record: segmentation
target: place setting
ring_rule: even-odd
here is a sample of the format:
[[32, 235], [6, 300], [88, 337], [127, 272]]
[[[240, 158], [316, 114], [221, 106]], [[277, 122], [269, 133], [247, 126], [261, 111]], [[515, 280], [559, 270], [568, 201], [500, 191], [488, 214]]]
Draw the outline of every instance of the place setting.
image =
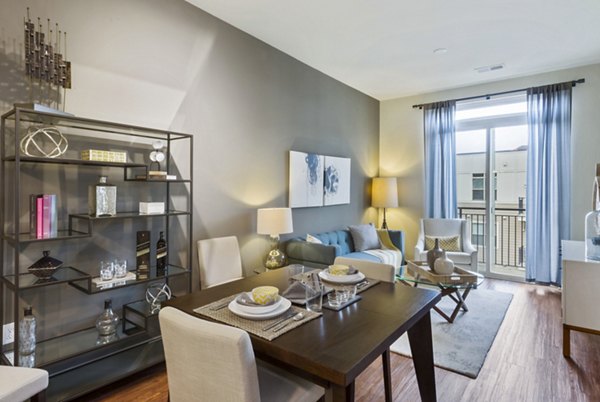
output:
[[238, 327], [267, 340], [271, 340], [322, 315], [321, 311], [311, 311], [292, 305], [291, 301], [279, 294], [279, 289], [273, 286], [262, 286], [227, 297], [194, 310], [197, 313], [221, 322]]

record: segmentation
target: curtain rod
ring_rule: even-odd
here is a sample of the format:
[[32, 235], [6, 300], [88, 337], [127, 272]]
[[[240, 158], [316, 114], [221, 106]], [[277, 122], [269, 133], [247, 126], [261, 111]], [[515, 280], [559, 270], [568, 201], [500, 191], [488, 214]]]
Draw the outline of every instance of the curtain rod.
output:
[[[503, 95], [513, 93], [525, 91], [531, 88], [541, 88], [547, 85], [543, 85], [543, 86], [523, 88], [519, 89], [500, 92], [493, 93], [489, 94], [474, 96], [459, 98], [448, 100], [446, 101], [462, 101], [481, 98], [485, 98], [488, 99], [493, 96]], [[584, 83], [585, 79], [582, 78], [580, 79], [552, 84], [549, 85], [557, 85], [571, 83], [574, 88], [578, 84]], [[417, 108], [422, 109], [423, 107], [437, 102], [428, 103], [413, 105], [412, 108]]]

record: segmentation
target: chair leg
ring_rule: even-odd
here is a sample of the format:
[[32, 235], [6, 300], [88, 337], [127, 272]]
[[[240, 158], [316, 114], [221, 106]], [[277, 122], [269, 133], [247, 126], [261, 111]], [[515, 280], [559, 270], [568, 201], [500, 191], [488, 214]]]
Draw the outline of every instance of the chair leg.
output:
[[388, 348], [382, 355], [383, 374], [385, 394], [385, 402], [392, 402], [392, 391], [391, 376], [390, 349]]
[[31, 402], [46, 402], [46, 390], [44, 390], [33, 396], [31, 398]]

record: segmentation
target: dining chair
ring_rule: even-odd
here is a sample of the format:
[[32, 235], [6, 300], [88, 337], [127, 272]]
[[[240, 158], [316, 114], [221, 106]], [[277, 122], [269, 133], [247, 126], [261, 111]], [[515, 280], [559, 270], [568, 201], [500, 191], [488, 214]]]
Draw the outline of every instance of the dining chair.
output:
[[170, 402], [199, 400], [208, 401], [255, 402], [275, 402], [284, 401], [311, 402], [324, 400], [324, 389], [319, 386], [285, 371], [274, 367], [255, 358], [250, 338], [247, 332], [237, 328], [197, 318], [172, 307], [165, 307], [159, 311], [159, 320], [164, 347]]
[[471, 242], [471, 238], [470, 223], [463, 219], [421, 219], [421, 227], [419, 236], [414, 251], [414, 259], [417, 261], [427, 261], [427, 251], [432, 247], [427, 247], [428, 238], [431, 243], [436, 237], [442, 242], [447, 242], [447, 246], [440, 247], [445, 250], [448, 258], [453, 261], [455, 265], [472, 271], [477, 272], [478, 268], [478, 252]]
[[[380, 280], [380, 281], [394, 283], [396, 271], [393, 265], [364, 260], [342, 257], [337, 257], [334, 262], [336, 264], [348, 265], [354, 267], [368, 278]], [[391, 356], [391, 352], [389, 348], [382, 354], [383, 373], [385, 394], [385, 401], [390, 402], [393, 400], [392, 395], [391, 372], [391, 364], [390, 360]]]
[[23, 401], [31, 399], [32, 402], [42, 402], [46, 401], [46, 389], [48, 386], [48, 372], [42, 369], [21, 367], [5, 366], [0, 365], [0, 401]]
[[393, 265], [364, 260], [353, 258], [348, 258], [343, 256], [341, 257], [336, 257], [334, 264], [341, 264], [355, 267], [359, 271], [363, 273], [366, 277], [392, 283], [395, 282], [395, 268]]
[[220, 284], [240, 279], [243, 277], [241, 259], [238, 242], [236, 236], [223, 237], [200, 240], [197, 242], [200, 277], [200, 287], [203, 289]]

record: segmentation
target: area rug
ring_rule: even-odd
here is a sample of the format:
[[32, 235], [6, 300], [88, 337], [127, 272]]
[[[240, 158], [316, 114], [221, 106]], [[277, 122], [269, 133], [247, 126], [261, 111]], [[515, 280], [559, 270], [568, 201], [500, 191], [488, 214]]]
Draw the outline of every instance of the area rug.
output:
[[[434, 363], [438, 367], [464, 375], [471, 378], [476, 378], [483, 365], [488, 352], [491, 347], [512, 299], [513, 294], [483, 289], [476, 289], [471, 291], [466, 300], [468, 312], [460, 311], [453, 324], [449, 323], [435, 311], [431, 309], [432, 335], [433, 341]], [[407, 334], [403, 334], [391, 347], [391, 351], [410, 357], [411, 355]], [[437, 306], [450, 315], [456, 305], [449, 297], [444, 297]]]

